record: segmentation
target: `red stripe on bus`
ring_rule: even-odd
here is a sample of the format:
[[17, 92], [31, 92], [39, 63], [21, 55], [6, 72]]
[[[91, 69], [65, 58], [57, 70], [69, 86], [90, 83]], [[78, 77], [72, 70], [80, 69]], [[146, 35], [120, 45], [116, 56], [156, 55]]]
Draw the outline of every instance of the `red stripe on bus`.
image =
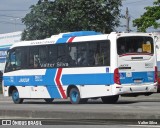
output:
[[148, 55], [153, 56], [153, 54], [151, 53], [125, 53], [127, 54], [123, 54], [119, 55], [119, 57], [132, 55], [139, 55], [137, 56], [142, 55]]
[[58, 68], [58, 69], [55, 81], [56, 81], [58, 87], [61, 94], [64, 99], [68, 98], [67, 97], [64, 92], [63, 88], [61, 84], [60, 79], [62, 71], [62, 68]]
[[71, 37], [68, 41], [68, 43], [72, 43], [72, 42], [75, 37]]

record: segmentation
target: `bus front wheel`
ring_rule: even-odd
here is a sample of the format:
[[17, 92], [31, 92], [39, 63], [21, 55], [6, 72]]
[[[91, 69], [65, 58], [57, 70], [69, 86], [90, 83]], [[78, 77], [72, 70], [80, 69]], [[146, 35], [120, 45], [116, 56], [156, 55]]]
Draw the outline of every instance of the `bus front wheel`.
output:
[[83, 99], [80, 98], [80, 93], [78, 89], [76, 88], [72, 88], [70, 91], [69, 95], [70, 97], [70, 101], [72, 104], [76, 104], [85, 103], [89, 100], [85, 98]]
[[17, 91], [16, 89], [12, 91], [12, 99], [15, 104], [19, 104], [23, 103], [23, 99], [19, 98], [19, 94], [18, 89]]
[[109, 104], [113, 104], [117, 102], [119, 98], [119, 95], [113, 95], [115, 96], [111, 96], [101, 97], [103, 103]]

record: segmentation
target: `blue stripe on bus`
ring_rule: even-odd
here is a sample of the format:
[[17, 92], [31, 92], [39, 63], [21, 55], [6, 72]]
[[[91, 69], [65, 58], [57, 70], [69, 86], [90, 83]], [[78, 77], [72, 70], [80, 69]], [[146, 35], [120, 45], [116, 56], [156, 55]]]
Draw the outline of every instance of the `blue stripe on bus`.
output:
[[56, 86], [54, 85], [52, 86], [46, 86], [50, 96], [50, 98], [61, 98], [60, 94]]
[[[47, 89], [49, 93], [51, 98], [61, 98], [60, 94], [56, 85], [55, 81], [54, 81], [57, 69], [50, 69], [45, 71], [47, 72], [46, 73], [43, 80], [43, 84], [44, 82], [46, 86], [47, 84]], [[48, 86], [49, 85], [51, 86]]]
[[56, 44], [64, 43], [68, 42], [66, 41], [71, 37], [68, 37], [64, 38], [59, 38], [56, 42]]
[[[46, 75], [40, 76], [42, 75], [30, 76], [4, 76], [4, 85], [7, 86], [13, 85], [20, 86], [37, 86], [35, 85], [42, 86], [51, 86], [56, 85], [55, 80], [54, 82], [56, 71], [56, 69], [48, 69], [50, 70], [46, 70]], [[71, 84], [80, 85], [101, 85], [105, 84], [107, 85], [114, 84], [113, 77], [113, 73], [102, 73], [98, 74], [62, 74], [61, 81], [62, 81], [62, 85], [67, 85]], [[132, 76], [131, 77], [127, 77], [126, 73], [120, 73], [120, 80], [122, 84], [128, 84], [136, 82], [133, 80], [142, 80], [143, 83], [150, 82], [154, 82], [154, 71], [149, 71], [151, 72], [132, 72]]]
[[[26, 76], [4, 76], [4, 86], [46, 86], [51, 98], [61, 98], [60, 93], [56, 85], [55, 80], [57, 69], [47, 69], [45, 75]], [[107, 86], [114, 84], [113, 77], [114, 77], [113, 73], [98, 73], [96, 74], [62, 74], [61, 81], [63, 86], [66, 86], [71, 84], [78, 85], [109, 85]], [[128, 73], [120, 73], [120, 78], [121, 84], [137, 84], [135, 80], [139, 80], [143, 82], [141, 83], [154, 82], [154, 71], [149, 71], [151, 72], [132, 72], [129, 77], [127, 74]]]
[[55, 84], [54, 80], [56, 73], [56, 69], [49, 69], [51, 70], [46, 70], [46, 74], [45, 75], [41, 75], [25, 76], [5, 76], [3, 77], [4, 81], [4, 85], [7, 86], [46, 86], [51, 98], [61, 98], [61, 97], [59, 93], [58, 88], [56, 86], [56, 82]]
[[68, 85], [72, 84], [79, 85], [105, 85], [103, 84], [108, 85], [114, 84], [113, 77], [113, 73], [103, 73], [101, 74], [76, 74], [62, 75], [62, 79], [61, 80], [63, 84], [64, 85]]
[[[56, 85], [55, 81], [54, 83], [55, 73], [57, 72], [50, 70], [48, 70], [46, 74], [47, 75], [41, 76], [42, 75], [30, 76], [4, 76], [4, 85], [7, 86], [13, 85], [18, 86], [45, 86], [43, 85], [47, 86]], [[103, 74], [80, 74], [62, 75], [61, 82], [62, 80], [62, 85], [66, 85], [75, 84], [75, 85], [80, 84], [96, 85], [109, 84], [113, 84], [113, 74], [111, 73], [105, 73]]]
[[[26, 76], [28, 75], [24, 76], [4, 76], [5, 83], [4, 84], [8, 86], [9, 85], [24, 86], [35, 86], [40, 85], [38, 86], [44, 85], [42, 86], [47, 85], [56, 85], [54, 81], [55, 76], [56, 72], [56, 69], [49, 69], [51, 70], [46, 70], [46, 74], [44, 75], [40, 75]], [[36, 70], [35, 71], [36, 73]]]
[[154, 71], [151, 71], [147, 72], [132, 72], [130, 77], [126, 75], [128, 74], [126, 73], [120, 73], [120, 78], [121, 84], [131, 84], [135, 83], [139, 81], [140, 82], [141, 80], [142, 83], [153, 82], [154, 82]]
[[61, 36], [64, 38], [65, 37], [74, 37], [77, 36], [75, 37], [80, 36], [86, 36], [95, 35], [99, 35], [103, 33], [92, 31], [74, 31], [76, 32], [65, 33]]

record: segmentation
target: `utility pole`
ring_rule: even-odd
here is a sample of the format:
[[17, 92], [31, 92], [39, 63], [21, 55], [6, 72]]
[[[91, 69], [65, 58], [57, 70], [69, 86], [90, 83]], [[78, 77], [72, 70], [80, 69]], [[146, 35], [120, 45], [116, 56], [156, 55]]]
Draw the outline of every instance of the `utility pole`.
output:
[[126, 32], [130, 33], [128, 32], [130, 32], [129, 23], [130, 19], [129, 15], [128, 6], [126, 9]]

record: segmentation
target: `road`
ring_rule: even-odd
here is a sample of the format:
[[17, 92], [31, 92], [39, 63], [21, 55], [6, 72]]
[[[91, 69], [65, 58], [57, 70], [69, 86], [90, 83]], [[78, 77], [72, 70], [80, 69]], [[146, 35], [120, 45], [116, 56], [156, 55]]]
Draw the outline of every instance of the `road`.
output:
[[[128, 97], [120, 97], [118, 103], [114, 104], [104, 104], [99, 100], [91, 100], [86, 104], [80, 104], [76, 105], [70, 104], [69, 100], [55, 100], [53, 103], [49, 104], [45, 103], [44, 100], [24, 100], [24, 104], [14, 104], [9, 96], [9, 98], [3, 97], [3, 95], [0, 95], [0, 118], [3, 119], [11, 119], [24, 120], [29, 119], [34, 120], [39, 120], [44, 121], [44, 125], [46, 123], [52, 124], [56, 123], [57, 124], [66, 124], [68, 125], [75, 124], [84, 125], [82, 124], [89, 125], [96, 125], [94, 124], [102, 125], [107, 124], [111, 125], [115, 124], [120, 125], [118, 124], [125, 125], [140, 125], [140, 123], [152, 121], [157, 123], [159, 128], [160, 122], [160, 94], [156, 93], [158, 94], [153, 94], [150, 96]], [[142, 122], [137, 122], [140, 121]]]

